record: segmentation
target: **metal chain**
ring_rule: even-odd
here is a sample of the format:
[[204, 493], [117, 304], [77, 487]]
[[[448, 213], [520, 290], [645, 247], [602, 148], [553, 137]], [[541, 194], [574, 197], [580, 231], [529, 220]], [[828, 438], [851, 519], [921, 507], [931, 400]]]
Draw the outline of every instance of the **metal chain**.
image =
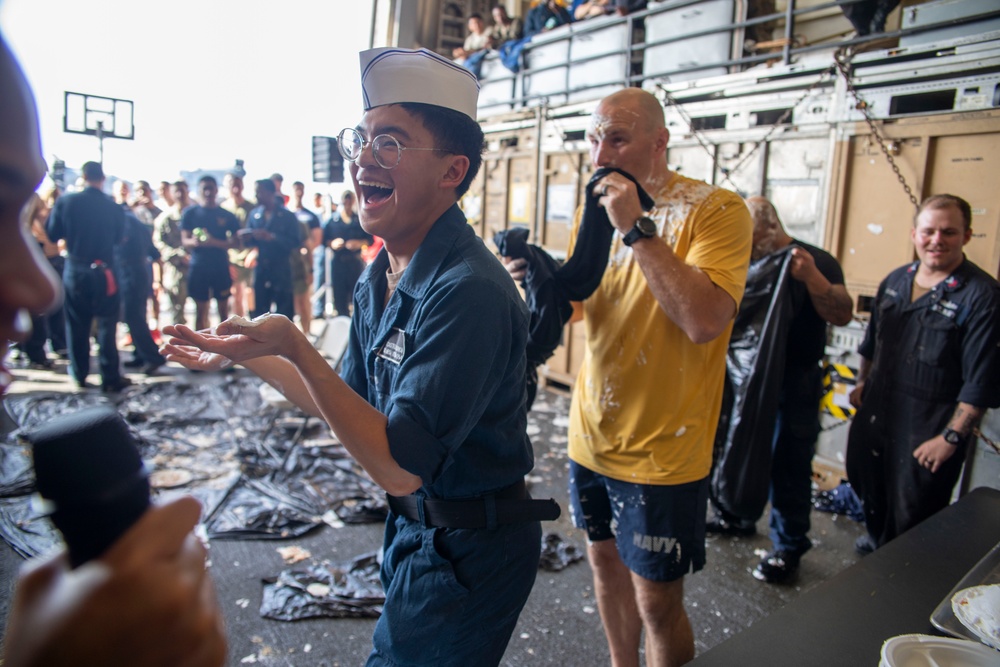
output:
[[820, 84], [824, 83], [828, 76], [834, 73], [836, 67], [832, 66], [821, 72], [819, 76], [803, 93], [793, 104], [788, 107], [762, 139], [755, 143], [749, 152], [731, 169], [721, 168], [728, 181], [728, 174], [738, 172], [743, 166], [758, 149], [770, 139], [773, 134], [783, 127], [783, 123], [790, 117], [793, 112]]
[[666, 99], [676, 110], [681, 117], [683, 121], [687, 123], [690, 130], [694, 137], [709, 156], [714, 164], [716, 157], [715, 153], [710, 146], [717, 146], [703, 139], [699, 131], [694, 128], [693, 118], [689, 115], [680, 103], [673, 97], [669, 91], [657, 82], [657, 87], [662, 91]]
[[843, 78], [849, 92], [854, 98], [856, 103], [855, 108], [861, 112], [881, 151], [914, 207], [918, 212], [920, 204], [895, 161], [884, 139], [875, 124], [870, 112], [870, 104], [864, 100], [854, 86], [849, 69], [850, 51], [842, 48], [834, 56], [836, 66]]
[[[737, 173], [756, 151], [771, 138], [774, 133], [778, 131], [793, 112], [817, 87], [826, 81], [827, 77], [835, 72], [835, 65], [821, 72], [819, 76], [802, 94], [793, 104], [788, 107], [762, 139], [758, 140], [734, 167], [730, 168], [720, 166], [719, 169], [725, 180], [739, 193], [739, 188], [729, 175]], [[686, 112], [683, 107], [670, 93], [663, 85], [656, 84], [665, 95], [666, 100], [672, 104], [688, 125], [692, 134], [709, 155], [715, 164], [716, 155], [708, 146], [718, 146], [703, 139], [700, 131], [694, 128], [693, 120]]]

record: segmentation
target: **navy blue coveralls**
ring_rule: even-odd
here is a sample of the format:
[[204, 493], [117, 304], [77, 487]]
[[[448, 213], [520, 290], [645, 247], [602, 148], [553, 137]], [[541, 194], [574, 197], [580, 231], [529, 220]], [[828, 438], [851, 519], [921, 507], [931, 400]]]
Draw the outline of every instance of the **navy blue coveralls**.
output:
[[960, 448], [933, 474], [911, 455], [919, 445], [943, 432], [959, 401], [981, 408], [1000, 407], [1000, 288], [997, 281], [966, 258], [953, 274], [915, 301], [911, 303], [912, 283], [920, 262], [896, 269], [880, 284], [860, 354], [873, 362], [864, 387], [861, 406], [853, 420], [849, 434], [846, 464], [849, 480], [864, 504], [867, 530], [878, 547], [948, 505], [965, 456], [965, 446]]
[[266, 229], [276, 236], [272, 241], [257, 241], [251, 236], [246, 236], [245, 243], [250, 246], [258, 246], [259, 254], [254, 274], [254, 288], [255, 307], [250, 316], [255, 317], [268, 312], [274, 304], [274, 312], [284, 315], [290, 319], [294, 318], [294, 304], [290, 257], [292, 251], [301, 245], [300, 225], [294, 214], [282, 206], [275, 206], [270, 220], [266, 219], [264, 206], [258, 206], [252, 210], [248, 217], [247, 229]]
[[[387, 435], [392, 456], [404, 468], [424, 480], [418, 495], [443, 499], [483, 497], [521, 481], [533, 466], [533, 453], [526, 432], [525, 376], [528, 314], [512, 280], [467, 223], [460, 209], [453, 205], [431, 228], [386, 304], [388, 257], [384, 249], [357, 284], [351, 335], [341, 373], [346, 382], [388, 418]], [[381, 576], [386, 598], [383, 613], [376, 626], [368, 665], [462, 666], [498, 664], [534, 581], [539, 564], [541, 529], [537, 520], [482, 529], [434, 528], [391, 512], [387, 518]]]
[[153, 282], [148, 269], [151, 262], [161, 259], [160, 253], [153, 244], [151, 230], [128, 210], [126, 210], [124, 239], [116, 249], [116, 268], [121, 290], [122, 310], [122, 318], [129, 330], [135, 350], [134, 356], [137, 362], [150, 367], [156, 367], [164, 365], [166, 361], [152, 337], [147, 320], [147, 300]]
[[103, 386], [113, 387], [121, 382], [119, 359], [115, 337], [120, 300], [118, 292], [108, 296], [106, 283], [103, 279], [104, 268], [114, 270], [114, 248], [123, 238], [126, 214], [112, 199], [95, 187], [88, 187], [83, 191], [62, 196], [57, 201], [47, 223], [47, 233], [52, 241], [66, 240], [68, 256], [64, 271], [66, 326], [69, 343], [70, 371], [77, 384], [82, 386], [90, 370], [90, 331], [95, 317], [98, 325], [99, 363]]
[[[331, 278], [334, 295], [334, 304], [338, 315], [349, 315], [349, 307], [355, 286], [365, 267], [360, 250], [351, 250], [345, 246], [333, 251]], [[335, 239], [354, 240], [361, 240], [369, 245], [373, 243], [373, 237], [362, 229], [358, 215], [354, 212], [350, 220], [344, 221], [339, 211], [334, 213], [324, 228], [323, 233], [324, 247], [328, 247], [330, 242]]]

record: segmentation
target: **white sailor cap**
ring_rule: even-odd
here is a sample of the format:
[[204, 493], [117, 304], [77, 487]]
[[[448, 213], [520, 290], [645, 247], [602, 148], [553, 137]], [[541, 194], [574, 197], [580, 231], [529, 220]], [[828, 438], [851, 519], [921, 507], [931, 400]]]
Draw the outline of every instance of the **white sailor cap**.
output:
[[477, 78], [471, 71], [427, 49], [414, 50], [390, 47], [367, 50], [360, 53], [362, 87], [365, 111], [384, 105], [409, 102], [422, 103], [453, 109], [476, 120], [479, 85]]

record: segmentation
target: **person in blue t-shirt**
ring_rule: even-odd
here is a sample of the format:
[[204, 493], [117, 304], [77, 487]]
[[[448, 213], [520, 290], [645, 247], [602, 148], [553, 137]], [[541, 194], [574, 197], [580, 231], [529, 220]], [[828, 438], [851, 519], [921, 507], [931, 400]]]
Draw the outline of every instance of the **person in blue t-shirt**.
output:
[[196, 302], [196, 325], [199, 329], [206, 328], [209, 322], [209, 300], [215, 298], [220, 322], [228, 318], [228, 303], [232, 282], [229, 270], [228, 252], [235, 244], [240, 225], [235, 215], [217, 205], [218, 186], [214, 177], [206, 175], [199, 180], [199, 189], [203, 204], [186, 209], [181, 218], [182, 245], [189, 251], [191, 257], [188, 281], [188, 293]]

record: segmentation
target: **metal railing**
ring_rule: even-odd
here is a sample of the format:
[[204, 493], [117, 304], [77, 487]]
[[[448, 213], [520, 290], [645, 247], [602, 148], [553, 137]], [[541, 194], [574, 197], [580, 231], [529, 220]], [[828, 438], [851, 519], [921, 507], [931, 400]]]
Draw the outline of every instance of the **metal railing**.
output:
[[[679, 75], [722, 68], [731, 73], [765, 62], [779, 60], [788, 65], [800, 56], [818, 51], [899, 39], [903, 37], [1000, 17], [1000, 8], [973, 16], [959, 16], [924, 25], [812, 44], [795, 45], [796, 24], [803, 17], [817, 15], [832, 9], [854, 4], [863, 0], [843, 0], [799, 8], [794, 0], [790, 0], [785, 11], [751, 17], [738, 16], [727, 23], [720, 23], [706, 29], [678, 33], [654, 40], [636, 39], [643, 32], [637, 29], [648, 18], [700, 4], [700, 0], [678, 0], [661, 4], [626, 16], [590, 19], [570, 24], [559, 38], [552, 39], [544, 32], [538, 43], [529, 41], [522, 52], [520, 72], [514, 73], [507, 70], [483, 79], [482, 84], [510, 82], [513, 93], [511, 98], [483, 104], [480, 114], [501, 106], [514, 109], [545, 105], [553, 98], [575, 96], [579, 98], [589, 90], [603, 89], [612, 86], [631, 86], [650, 80], [663, 82]], [[644, 58], [646, 51], [652, 48], [719, 34], [730, 34], [730, 57], [681, 66], [652, 70]], [[733, 57], [733, 44], [739, 43], [741, 53], [745, 28], [772, 22], [783, 23], [780, 50]], [[604, 30], [622, 25], [626, 41], [624, 48], [610, 49], [584, 57], [570, 58], [572, 41], [593, 32]], [[570, 68], [583, 68], [586, 64], [616, 56], [621, 58], [622, 69], [620, 77], [575, 85], [570, 84]], [[562, 88], [550, 88], [542, 92], [523, 92], [525, 85], [530, 87], [532, 79], [542, 74], [562, 69], [566, 73]], [[566, 42], [567, 57], [539, 66], [531, 54], [536, 49]], [[737, 14], [746, 14], [739, 0], [733, 3]], [[531, 68], [523, 64], [534, 59]]]

